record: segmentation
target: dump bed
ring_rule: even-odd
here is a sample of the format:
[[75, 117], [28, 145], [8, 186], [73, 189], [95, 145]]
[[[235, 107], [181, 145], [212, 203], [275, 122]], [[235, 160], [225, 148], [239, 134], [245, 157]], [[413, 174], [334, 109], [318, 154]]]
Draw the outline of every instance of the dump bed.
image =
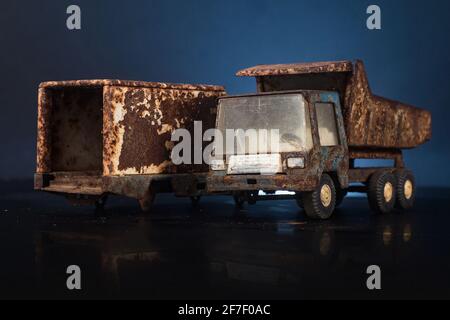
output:
[[259, 92], [268, 92], [292, 90], [314, 90], [335, 91], [339, 92], [342, 104], [349, 147], [377, 148], [388, 149], [404, 149], [413, 148], [428, 141], [431, 137], [431, 115], [428, 111], [395, 101], [373, 95], [371, 91], [362, 61], [338, 61], [336, 62], [326, 62], [295, 64], [263, 65], [250, 68], [238, 72], [237, 76], [249, 76], [256, 77]]
[[81, 81], [44, 82], [39, 87], [36, 189], [59, 192], [96, 194], [109, 192], [105, 177], [166, 175], [208, 172], [208, 165], [188, 165], [176, 166], [172, 164], [170, 157], [173, 146], [171, 135], [175, 129], [185, 128], [193, 134], [195, 121], [202, 121], [203, 130], [214, 128], [217, 99], [225, 93], [224, 88], [219, 86], [188, 85], [114, 80], [81, 80]]

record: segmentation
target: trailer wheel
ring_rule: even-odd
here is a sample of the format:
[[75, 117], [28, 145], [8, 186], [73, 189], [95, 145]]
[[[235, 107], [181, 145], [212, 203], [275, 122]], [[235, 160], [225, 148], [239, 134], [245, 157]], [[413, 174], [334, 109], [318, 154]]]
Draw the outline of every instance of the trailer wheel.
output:
[[397, 202], [396, 206], [401, 209], [405, 210], [410, 209], [414, 206], [415, 196], [415, 189], [416, 189], [414, 176], [412, 172], [407, 170], [400, 170], [396, 172], [397, 184]]
[[336, 202], [336, 189], [332, 178], [328, 175], [324, 174], [321, 179], [320, 183], [318, 187], [315, 191], [311, 192], [303, 192], [302, 202], [304, 206], [305, 212], [308, 217], [312, 219], [324, 220], [329, 219], [332, 215], [334, 211]]
[[236, 207], [240, 209], [243, 208], [244, 205], [247, 200], [247, 196], [246, 193], [242, 192], [237, 192], [233, 194], [233, 197]]
[[391, 173], [387, 171], [380, 171], [373, 174], [369, 181], [368, 194], [369, 205], [373, 211], [384, 214], [391, 212], [394, 208], [396, 201], [396, 181], [395, 176]]

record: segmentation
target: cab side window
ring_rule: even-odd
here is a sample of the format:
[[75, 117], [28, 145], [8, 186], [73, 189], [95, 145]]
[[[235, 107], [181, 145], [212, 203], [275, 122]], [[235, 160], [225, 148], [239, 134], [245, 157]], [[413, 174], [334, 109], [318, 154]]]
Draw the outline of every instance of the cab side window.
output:
[[339, 138], [335, 113], [335, 107], [333, 103], [316, 103], [315, 106], [317, 118], [319, 135], [320, 141], [321, 146], [326, 147], [336, 146], [340, 144], [339, 142]]

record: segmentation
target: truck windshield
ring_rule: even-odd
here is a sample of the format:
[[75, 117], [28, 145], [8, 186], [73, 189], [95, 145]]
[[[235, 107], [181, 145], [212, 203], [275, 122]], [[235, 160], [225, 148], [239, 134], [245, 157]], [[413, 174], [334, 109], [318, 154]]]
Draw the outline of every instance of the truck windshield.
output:
[[[224, 148], [221, 150], [216, 148], [216, 155], [224, 154], [228, 155], [235, 153], [227, 146], [227, 132], [239, 130], [256, 133], [258, 140], [252, 139], [248, 139], [249, 135], [246, 136], [245, 145], [245, 153], [250, 154], [255, 153], [296, 152], [309, 151], [312, 147], [312, 138], [309, 117], [304, 99], [301, 94], [282, 94], [278, 95], [268, 95], [228, 98], [222, 99], [219, 104], [217, 125], [224, 138]], [[278, 132], [276, 139], [279, 146], [275, 151], [273, 139], [271, 143], [271, 132]]]

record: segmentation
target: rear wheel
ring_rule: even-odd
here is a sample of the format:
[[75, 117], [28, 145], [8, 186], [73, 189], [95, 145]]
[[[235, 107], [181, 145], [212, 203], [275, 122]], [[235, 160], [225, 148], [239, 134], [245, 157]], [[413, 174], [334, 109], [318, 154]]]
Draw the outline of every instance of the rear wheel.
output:
[[415, 189], [416, 189], [414, 176], [411, 171], [405, 170], [400, 170], [396, 172], [396, 178], [397, 182], [396, 184], [397, 198], [397, 202], [396, 206], [401, 209], [406, 209], [404, 210], [410, 209], [414, 206], [415, 196]]
[[332, 215], [334, 211], [336, 203], [336, 191], [334, 183], [332, 178], [328, 175], [324, 174], [321, 179], [320, 183], [318, 187], [315, 191], [311, 192], [304, 192], [302, 198], [302, 203], [304, 207], [307, 216], [312, 219], [324, 220], [329, 219]]
[[372, 175], [369, 182], [368, 194], [368, 198], [371, 209], [376, 212], [384, 214], [389, 213], [393, 210], [396, 202], [396, 181], [395, 177], [391, 172], [387, 171], [380, 171]]

